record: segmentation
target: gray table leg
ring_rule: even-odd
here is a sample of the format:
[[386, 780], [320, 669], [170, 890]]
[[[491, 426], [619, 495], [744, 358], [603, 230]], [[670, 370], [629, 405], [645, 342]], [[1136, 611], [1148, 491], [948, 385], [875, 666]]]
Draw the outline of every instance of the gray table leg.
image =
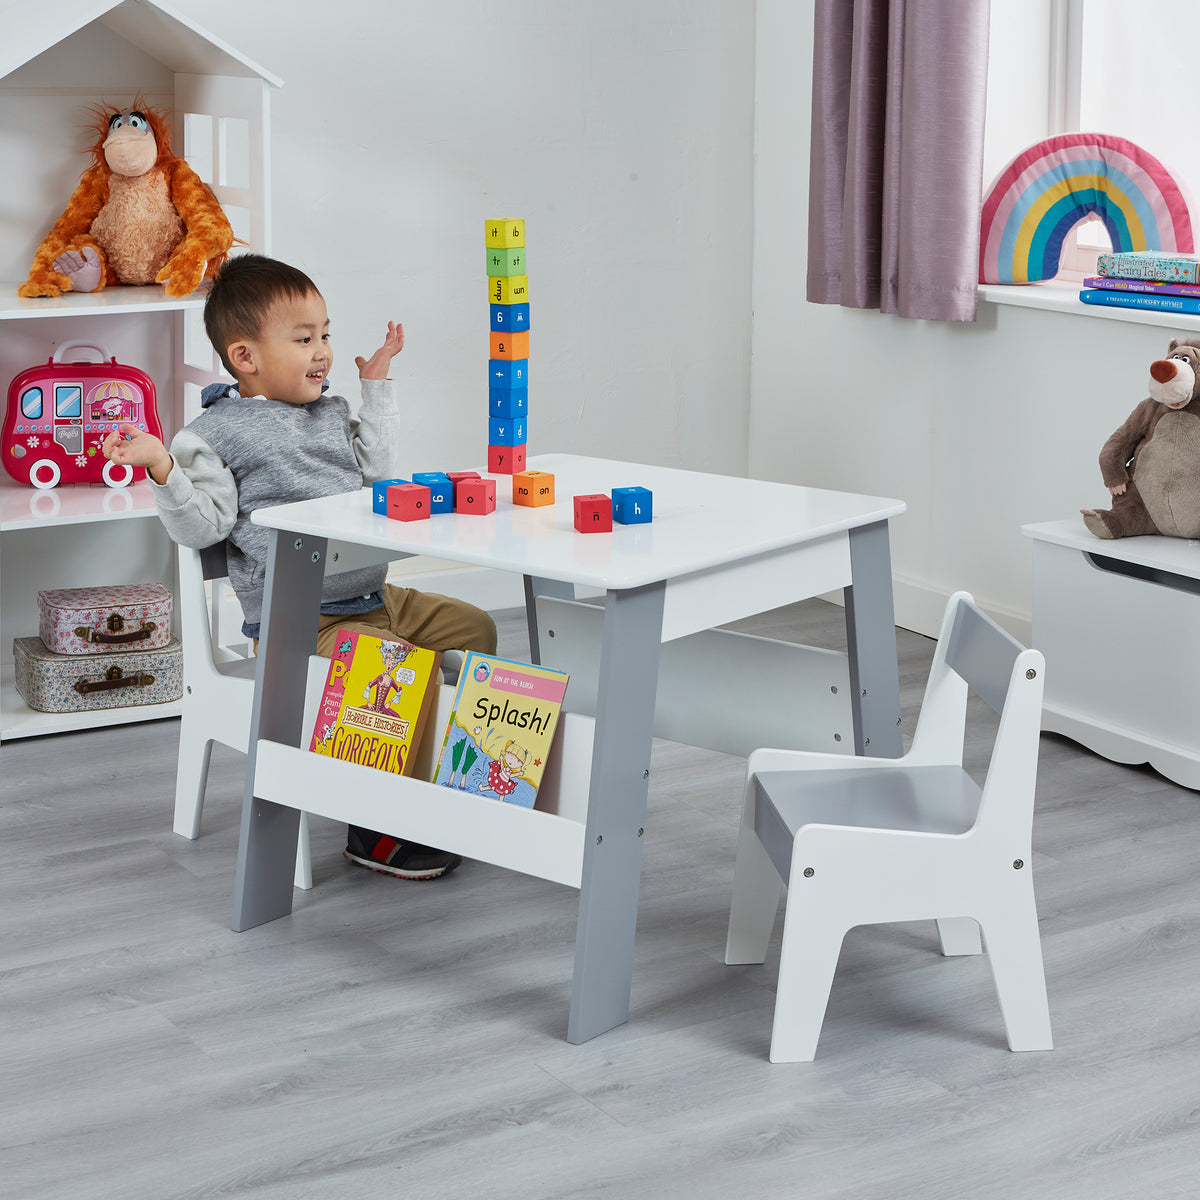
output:
[[327, 540], [271, 530], [257, 672], [252, 715], [234, 900], [233, 930], [239, 932], [291, 913], [299, 810], [261, 800], [252, 794], [258, 739], [294, 745], [300, 744], [307, 677], [307, 663], [315, 645]]
[[634, 944], [665, 586], [664, 582], [607, 594], [604, 614], [595, 727], [572, 994], [567, 1040], [577, 1045], [624, 1022], [628, 1018], [633, 966]]
[[530, 652], [530, 662], [537, 664], [541, 662], [535, 602], [537, 596], [547, 596], [560, 599], [574, 600], [574, 584], [524, 575], [524, 591]]
[[885, 521], [849, 530], [852, 585], [844, 589], [855, 750], [856, 754], [898, 758], [902, 752], [898, 671], [888, 525]]

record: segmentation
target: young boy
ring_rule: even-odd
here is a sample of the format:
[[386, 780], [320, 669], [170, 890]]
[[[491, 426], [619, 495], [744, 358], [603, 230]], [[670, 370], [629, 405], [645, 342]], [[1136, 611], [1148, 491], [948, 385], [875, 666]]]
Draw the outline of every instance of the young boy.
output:
[[[198, 549], [226, 539], [229, 577], [245, 613], [244, 634], [259, 636], [269, 531], [248, 519], [256, 508], [347, 492], [376, 480], [395, 476], [404, 428], [388, 366], [404, 345], [403, 327], [390, 321], [383, 345], [368, 359], [357, 357], [363, 402], [356, 420], [343, 397], [325, 394], [333, 356], [325, 301], [311, 280], [297, 269], [263, 256], [247, 254], [229, 259], [215, 278], [203, 311], [207, 335], [236, 385], [213, 384], [202, 391], [203, 413], [176, 434], [168, 451], [160, 440], [130, 424], [106, 436], [102, 451], [112, 461], [147, 467], [160, 517], [175, 542]], [[496, 627], [487, 612], [451, 598], [385, 585], [385, 564], [326, 577], [323, 590], [316, 653], [329, 657], [338, 627], [399, 638], [433, 649], [496, 651]], [[427, 880], [452, 871], [462, 860], [455, 855], [350, 825], [345, 856], [357, 864], [402, 878]]]

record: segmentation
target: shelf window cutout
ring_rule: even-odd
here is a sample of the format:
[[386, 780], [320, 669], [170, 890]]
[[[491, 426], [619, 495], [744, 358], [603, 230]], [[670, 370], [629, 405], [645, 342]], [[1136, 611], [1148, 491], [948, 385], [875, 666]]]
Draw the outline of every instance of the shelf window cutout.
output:
[[184, 310], [183, 319], [184, 344], [183, 355], [185, 364], [198, 370], [213, 372], [217, 370], [214, 351], [206, 333], [203, 320], [203, 308]]
[[221, 186], [246, 190], [250, 185], [250, 128], [248, 120], [223, 116], [218, 123], [218, 157], [219, 167], [217, 183]]
[[[249, 244], [251, 240], [250, 235], [250, 210], [244, 207], [230, 204], [222, 204], [222, 208], [230, 222], [235, 238]], [[238, 249], [235, 243], [234, 251]]]
[[213, 185], [214, 146], [213, 119], [207, 114], [185, 113], [183, 117], [184, 148], [183, 153], [186, 162], [206, 184]]
[[186, 380], [183, 387], [184, 397], [184, 425], [201, 414], [201, 401], [202, 389], [200, 385]]

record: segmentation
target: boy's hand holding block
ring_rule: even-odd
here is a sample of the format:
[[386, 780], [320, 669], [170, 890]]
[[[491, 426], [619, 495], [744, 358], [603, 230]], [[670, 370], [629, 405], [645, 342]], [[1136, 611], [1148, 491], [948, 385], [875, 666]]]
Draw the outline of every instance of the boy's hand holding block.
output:
[[513, 475], [512, 499], [514, 504], [529, 507], [535, 507], [555, 504], [554, 492], [555, 478], [552, 473], [537, 471], [522, 471]]
[[612, 532], [612, 504], [609, 496], [602, 494], [588, 494], [574, 496], [574, 527], [580, 533]]
[[474, 478], [461, 480], [455, 487], [456, 512], [462, 514], [485, 515], [494, 511], [496, 507], [496, 481], [491, 479]]
[[431, 511], [431, 489], [423, 484], [407, 483], [393, 485], [387, 489], [387, 518], [405, 521], [428, 519]]
[[611, 496], [613, 520], [623, 524], [646, 523], [652, 522], [652, 492], [642, 487], [613, 488]]
[[431, 491], [430, 512], [434, 514], [452, 513], [454, 509], [454, 484], [444, 472], [423, 472], [413, 474], [412, 483], [427, 486]]
[[410, 480], [401, 478], [390, 479], [378, 481], [372, 484], [372, 504], [373, 512], [380, 515], [387, 515], [387, 491], [389, 487], [408, 484]]

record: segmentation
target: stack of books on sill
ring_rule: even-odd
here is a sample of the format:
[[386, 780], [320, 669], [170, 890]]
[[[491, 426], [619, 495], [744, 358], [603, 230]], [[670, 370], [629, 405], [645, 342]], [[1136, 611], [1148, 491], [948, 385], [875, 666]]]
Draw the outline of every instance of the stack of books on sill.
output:
[[1099, 256], [1097, 264], [1098, 275], [1084, 279], [1079, 299], [1087, 304], [1193, 314], [1200, 314], [1200, 256], [1175, 252], [1146, 250], [1103, 254]]

